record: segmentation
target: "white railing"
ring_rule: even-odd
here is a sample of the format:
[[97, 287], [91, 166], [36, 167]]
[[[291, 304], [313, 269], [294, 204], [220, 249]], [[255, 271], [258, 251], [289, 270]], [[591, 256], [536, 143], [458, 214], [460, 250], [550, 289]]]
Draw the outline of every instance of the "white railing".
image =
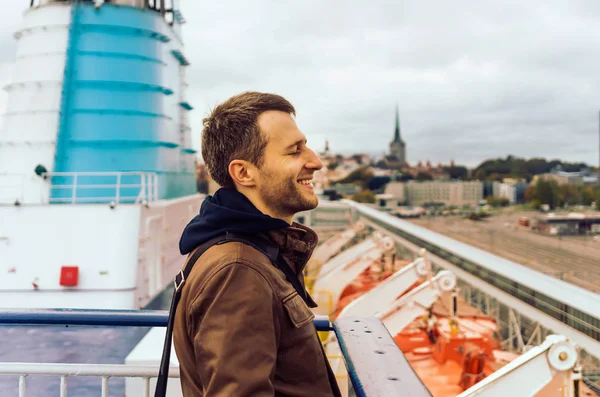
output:
[[[150, 378], [157, 378], [158, 370], [157, 366], [147, 366], [120, 364], [69, 364], [47, 363], [0, 363], [0, 375], [14, 375], [19, 376], [19, 397], [26, 397], [26, 380], [27, 376], [60, 376], [60, 397], [67, 397], [67, 378], [75, 376], [86, 376], [101, 377], [101, 397], [108, 397], [108, 382], [109, 378], [141, 378], [143, 382], [142, 396], [146, 397], [150, 397]], [[169, 375], [170, 378], [179, 378], [179, 371], [175, 368], [170, 368]]]
[[[53, 172], [42, 175], [46, 178], [65, 178], [64, 184], [50, 183], [50, 202], [72, 204], [81, 203], [91, 203], [105, 201], [113, 201], [117, 204], [123, 202], [133, 202], [137, 203], [154, 201], [158, 199], [158, 177], [156, 173], [144, 172]], [[114, 191], [114, 194], [98, 194], [98, 190]], [[124, 194], [123, 190], [133, 189]], [[103, 182], [101, 183], [94, 183], [94, 180]], [[111, 182], [104, 182], [108, 178]], [[86, 192], [92, 192], [91, 196]]]
[[151, 172], [48, 172], [39, 176], [34, 174], [29, 175], [0, 173], [0, 204], [75, 204], [98, 203], [136, 203], [149, 202], [158, 200], [158, 174]]

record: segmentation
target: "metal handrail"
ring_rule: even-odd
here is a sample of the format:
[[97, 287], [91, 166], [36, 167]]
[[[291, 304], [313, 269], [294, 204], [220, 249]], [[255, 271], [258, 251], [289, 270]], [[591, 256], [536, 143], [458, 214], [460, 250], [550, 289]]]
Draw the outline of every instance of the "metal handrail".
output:
[[[333, 329], [342, 347], [343, 358], [349, 370], [349, 385], [357, 397], [367, 397], [404, 395], [407, 390], [411, 390], [411, 395], [417, 397], [431, 396], [410, 366], [381, 321], [375, 318], [348, 317], [336, 320], [332, 327], [327, 316], [315, 316], [314, 325], [318, 331], [329, 331]], [[163, 327], [167, 325], [168, 312], [161, 310], [105, 310], [71, 309], [0, 309], [0, 324], [68, 325], [143, 326], [154, 326]], [[63, 397], [67, 396], [67, 377], [72, 376], [102, 376], [102, 396], [108, 396], [108, 377], [139, 377], [143, 379], [143, 396], [149, 396], [151, 378], [155, 378], [159, 372], [156, 366], [79, 364], [0, 363], [0, 375], [19, 375], [19, 396], [25, 397], [26, 379], [27, 375], [52, 375], [61, 377], [60, 392]], [[172, 367], [168, 377], [179, 377], [179, 372]]]
[[[122, 326], [145, 327], [166, 327], [168, 322], [168, 316], [169, 312], [165, 310], [107, 310], [85, 309], [20, 309], [2, 308], [0, 311], [0, 324], [39, 325], [68, 325], [91, 326]], [[313, 322], [318, 331], [330, 331], [332, 328], [328, 317], [324, 315], [316, 315]]]
[[416, 374], [408, 361], [399, 349], [391, 335], [380, 320], [376, 318], [354, 317], [341, 317], [334, 322], [334, 330], [347, 366], [349, 377], [352, 383], [352, 390], [357, 397], [387, 396], [400, 396], [431, 397], [431, 393]]

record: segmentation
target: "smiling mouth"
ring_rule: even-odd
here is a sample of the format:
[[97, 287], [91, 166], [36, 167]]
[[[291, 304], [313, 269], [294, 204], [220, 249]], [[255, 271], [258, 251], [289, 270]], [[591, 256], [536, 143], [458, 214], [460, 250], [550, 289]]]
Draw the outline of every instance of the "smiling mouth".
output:
[[307, 179], [305, 180], [298, 180], [297, 182], [302, 185], [305, 186], [313, 188], [312, 179]]

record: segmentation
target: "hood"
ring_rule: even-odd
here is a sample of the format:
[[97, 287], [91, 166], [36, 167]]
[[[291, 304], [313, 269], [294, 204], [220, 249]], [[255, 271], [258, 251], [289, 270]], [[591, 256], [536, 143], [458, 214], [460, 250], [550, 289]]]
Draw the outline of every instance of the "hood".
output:
[[181, 255], [187, 255], [201, 244], [215, 237], [228, 231], [252, 234], [287, 228], [290, 226], [286, 221], [266, 215], [259, 211], [247, 197], [232, 188], [221, 188], [212, 196], [207, 196], [201, 206], [199, 214], [190, 221], [183, 231], [179, 245]]

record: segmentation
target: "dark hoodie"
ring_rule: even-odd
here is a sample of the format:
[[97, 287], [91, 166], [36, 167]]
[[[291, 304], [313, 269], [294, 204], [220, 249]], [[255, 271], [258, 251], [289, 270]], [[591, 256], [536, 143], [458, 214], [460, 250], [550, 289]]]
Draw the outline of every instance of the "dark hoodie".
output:
[[232, 188], [221, 188], [212, 196], [207, 196], [201, 206], [200, 213], [189, 222], [182, 234], [179, 245], [181, 254], [186, 255], [203, 243], [226, 232], [234, 232], [252, 234], [287, 228], [291, 225], [281, 219], [271, 217], [260, 212], [247, 197]]

